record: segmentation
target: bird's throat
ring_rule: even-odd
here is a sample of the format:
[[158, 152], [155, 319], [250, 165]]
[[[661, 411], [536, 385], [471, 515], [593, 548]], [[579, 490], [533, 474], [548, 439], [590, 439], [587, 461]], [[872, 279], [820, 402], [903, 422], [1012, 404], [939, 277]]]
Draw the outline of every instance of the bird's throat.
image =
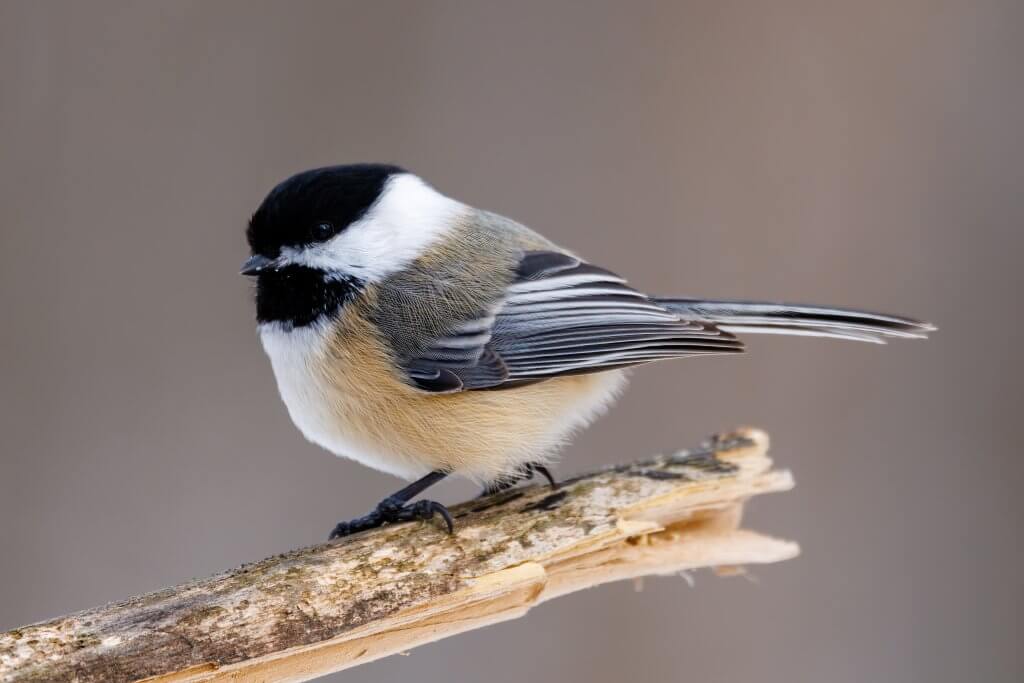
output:
[[257, 318], [259, 323], [279, 323], [287, 327], [304, 327], [336, 313], [363, 287], [363, 282], [355, 278], [330, 275], [321, 270], [295, 265], [291, 265], [276, 271], [262, 274], [257, 278]]

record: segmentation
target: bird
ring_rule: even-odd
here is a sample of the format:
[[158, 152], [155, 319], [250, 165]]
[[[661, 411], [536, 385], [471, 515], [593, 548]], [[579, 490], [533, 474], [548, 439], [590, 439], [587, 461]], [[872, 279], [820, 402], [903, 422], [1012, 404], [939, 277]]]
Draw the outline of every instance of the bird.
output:
[[279, 393], [294, 424], [308, 440], [328, 451], [411, 482], [362, 516], [335, 524], [331, 540], [390, 523], [440, 518], [451, 534], [453, 517], [442, 503], [415, 497], [450, 475], [462, 475], [483, 485], [485, 493], [504, 490], [538, 473], [557, 486], [547, 466], [568, 438], [604, 412], [622, 391], [631, 367], [668, 359], [744, 352], [741, 335], [762, 333], [827, 337], [881, 343], [892, 338], [925, 338], [936, 327], [910, 318], [827, 306], [652, 296], [631, 287], [623, 277], [592, 263], [516, 221], [447, 197], [412, 172], [391, 164], [365, 163], [314, 168], [290, 176], [269, 191], [249, 220], [246, 235], [251, 254], [240, 272], [254, 279], [258, 335], [272, 367]]

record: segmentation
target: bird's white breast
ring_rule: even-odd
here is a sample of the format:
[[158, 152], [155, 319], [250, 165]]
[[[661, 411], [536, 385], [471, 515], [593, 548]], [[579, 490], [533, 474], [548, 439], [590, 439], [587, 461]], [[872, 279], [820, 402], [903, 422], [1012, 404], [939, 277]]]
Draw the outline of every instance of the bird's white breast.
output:
[[344, 417], [338, 415], [336, 398], [332, 394], [336, 389], [328, 384], [323, 369], [325, 349], [327, 342], [327, 327], [323, 322], [289, 330], [278, 323], [260, 325], [259, 332], [263, 346], [270, 359], [280, 394], [295, 425], [308, 440], [339, 456], [347, 457], [375, 469], [404, 478], [411, 478], [425, 473], [406, 460], [388, 453], [385, 449], [356, 440], [346, 432]]

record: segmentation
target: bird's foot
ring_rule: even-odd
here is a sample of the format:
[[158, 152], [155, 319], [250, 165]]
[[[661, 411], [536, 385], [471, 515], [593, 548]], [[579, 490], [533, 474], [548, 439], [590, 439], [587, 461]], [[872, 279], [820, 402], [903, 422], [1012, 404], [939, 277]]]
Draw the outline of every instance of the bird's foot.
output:
[[520, 467], [518, 473], [491, 483], [486, 486], [478, 497], [484, 497], [505, 491], [511, 488], [520, 482], [531, 478], [536, 474], [542, 475], [548, 482], [552, 490], [557, 490], [559, 486], [549, 469], [544, 465], [540, 463], [526, 463]]
[[420, 500], [410, 504], [394, 496], [390, 496], [377, 505], [376, 509], [364, 516], [345, 522], [339, 522], [332, 531], [329, 538], [331, 540], [381, 526], [385, 524], [421, 520], [430, 520], [436, 515], [440, 516], [446, 524], [448, 533], [452, 533], [454, 529], [453, 518], [445, 506], [437, 502], [429, 500]]

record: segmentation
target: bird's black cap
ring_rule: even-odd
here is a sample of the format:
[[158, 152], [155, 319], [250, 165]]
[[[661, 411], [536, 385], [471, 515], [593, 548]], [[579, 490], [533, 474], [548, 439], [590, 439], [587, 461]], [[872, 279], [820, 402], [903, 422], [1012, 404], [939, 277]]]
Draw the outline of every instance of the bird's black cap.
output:
[[247, 238], [253, 254], [276, 258], [282, 246], [299, 246], [311, 244], [329, 239], [363, 216], [379, 197], [389, 177], [407, 172], [400, 167], [386, 164], [366, 163], [325, 167], [301, 172], [283, 181], [273, 188], [252, 216], [247, 231]]

